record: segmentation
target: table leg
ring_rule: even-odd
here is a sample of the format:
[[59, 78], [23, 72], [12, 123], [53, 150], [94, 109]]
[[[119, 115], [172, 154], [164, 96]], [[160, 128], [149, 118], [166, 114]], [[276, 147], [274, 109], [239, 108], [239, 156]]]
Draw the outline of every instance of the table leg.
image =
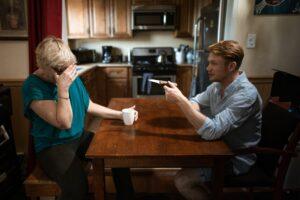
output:
[[94, 173], [93, 182], [95, 193], [95, 200], [105, 200], [105, 175], [104, 160], [102, 159], [93, 159], [93, 168]]
[[225, 163], [225, 159], [216, 159], [215, 162], [213, 169], [213, 180], [212, 184], [213, 195], [214, 195], [213, 199], [217, 199], [219, 200], [223, 199], [223, 187], [224, 177]]

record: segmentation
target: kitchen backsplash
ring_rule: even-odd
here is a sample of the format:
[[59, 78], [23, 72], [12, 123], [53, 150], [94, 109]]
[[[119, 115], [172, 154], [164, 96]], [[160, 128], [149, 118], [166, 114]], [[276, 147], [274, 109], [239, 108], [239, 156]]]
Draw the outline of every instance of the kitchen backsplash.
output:
[[69, 44], [72, 49], [81, 47], [82, 48], [95, 49], [98, 53], [102, 53], [102, 46], [113, 46], [114, 50], [114, 54], [118, 55], [122, 54], [127, 56], [129, 50], [135, 47], [177, 47], [181, 44], [186, 44], [192, 47], [193, 41], [191, 37], [186, 39], [182, 38], [175, 38], [173, 31], [150, 31], [152, 32], [146, 31], [148, 32], [134, 32], [133, 38], [129, 39], [112, 39], [108, 40], [94, 39], [87, 39], [69, 40]]

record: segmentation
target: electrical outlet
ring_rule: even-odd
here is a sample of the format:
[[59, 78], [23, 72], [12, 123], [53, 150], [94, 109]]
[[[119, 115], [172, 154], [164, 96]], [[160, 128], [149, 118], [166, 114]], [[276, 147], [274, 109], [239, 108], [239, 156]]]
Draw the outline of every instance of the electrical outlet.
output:
[[256, 44], [256, 34], [248, 34], [247, 39], [247, 43], [246, 47], [249, 48], [255, 48]]

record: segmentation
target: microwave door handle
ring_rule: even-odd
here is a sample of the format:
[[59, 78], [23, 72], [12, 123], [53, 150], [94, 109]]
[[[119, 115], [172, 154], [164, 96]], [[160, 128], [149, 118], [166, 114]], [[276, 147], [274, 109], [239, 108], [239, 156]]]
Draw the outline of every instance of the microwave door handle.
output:
[[164, 12], [163, 19], [163, 25], [165, 26], [167, 23], [167, 14], [168, 13]]

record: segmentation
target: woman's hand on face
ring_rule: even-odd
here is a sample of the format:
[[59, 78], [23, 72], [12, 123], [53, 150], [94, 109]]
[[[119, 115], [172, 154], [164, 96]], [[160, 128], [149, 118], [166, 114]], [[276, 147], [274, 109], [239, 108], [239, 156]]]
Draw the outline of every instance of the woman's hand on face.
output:
[[65, 69], [63, 73], [59, 75], [57, 73], [55, 76], [57, 86], [60, 90], [67, 91], [68, 91], [70, 86], [77, 76], [77, 74], [76, 65], [71, 65]]

